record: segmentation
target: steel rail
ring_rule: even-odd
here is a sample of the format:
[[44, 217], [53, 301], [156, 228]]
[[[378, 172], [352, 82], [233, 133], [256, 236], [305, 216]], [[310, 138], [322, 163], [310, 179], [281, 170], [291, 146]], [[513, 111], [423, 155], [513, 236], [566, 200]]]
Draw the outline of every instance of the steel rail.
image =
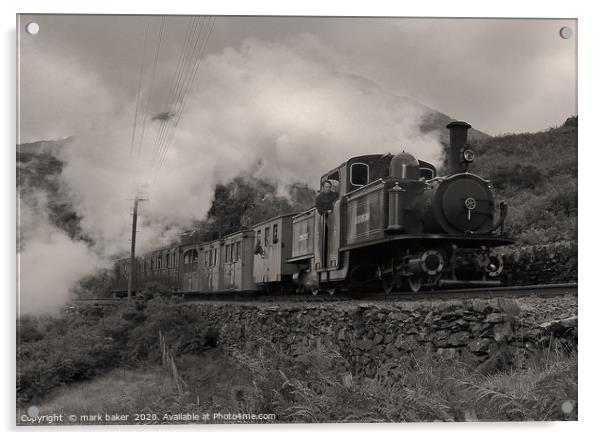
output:
[[[314, 303], [368, 301], [411, 301], [469, 299], [484, 298], [511, 297], [515, 298], [526, 297], [549, 297], [570, 295], [577, 296], [578, 288], [578, 283], [559, 284], [470, 288], [426, 291], [417, 293], [396, 291], [389, 294], [379, 292], [357, 293], [346, 292], [336, 295], [321, 294], [316, 296], [309, 294], [271, 294], [263, 292], [238, 292], [188, 293], [178, 295], [187, 303], [197, 302], [201, 303], [214, 302], [225, 303], [229, 302], [238, 303], [279, 303]], [[70, 304], [75, 306], [88, 304], [95, 305], [110, 305], [126, 303], [124, 299], [112, 298], [73, 300]]]

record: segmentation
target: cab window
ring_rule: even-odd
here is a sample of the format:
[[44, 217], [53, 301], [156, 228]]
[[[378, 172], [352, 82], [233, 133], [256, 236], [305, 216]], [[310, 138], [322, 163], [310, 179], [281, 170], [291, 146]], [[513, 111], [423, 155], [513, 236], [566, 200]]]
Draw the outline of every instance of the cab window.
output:
[[363, 186], [369, 183], [369, 168], [367, 164], [361, 163], [355, 163], [351, 165], [351, 184], [355, 186]]
[[432, 169], [428, 168], [420, 168], [420, 177], [421, 177], [427, 180], [433, 179], [435, 176], [434, 177], [434, 172]]

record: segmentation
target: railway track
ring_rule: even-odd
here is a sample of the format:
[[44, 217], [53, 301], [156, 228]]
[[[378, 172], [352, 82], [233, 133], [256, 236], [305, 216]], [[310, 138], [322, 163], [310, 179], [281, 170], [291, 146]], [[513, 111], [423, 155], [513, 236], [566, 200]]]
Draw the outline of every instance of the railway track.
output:
[[[207, 302], [266, 303], [282, 302], [289, 303], [313, 303], [336, 302], [365, 301], [414, 301], [486, 298], [509, 297], [515, 298], [526, 297], [548, 297], [568, 295], [578, 296], [578, 283], [561, 284], [475, 288], [456, 289], [428, 291], [418, 293], [404, 292], [395, 292], [388, 294], [378, 292], [358, 294], [343, 293], [331, 296], [326, 294], [313, 296], [308, 294], [290, 295], [258, 293], [233, 293], [229, 292], [219, 293], [202, 293], [188, 294], [182, 298], [187, 302]], [[105, 306], [123, 304], [127, 303], [127, 299], [105, 298], [72, 301], [71, 307], [90, 305]]]

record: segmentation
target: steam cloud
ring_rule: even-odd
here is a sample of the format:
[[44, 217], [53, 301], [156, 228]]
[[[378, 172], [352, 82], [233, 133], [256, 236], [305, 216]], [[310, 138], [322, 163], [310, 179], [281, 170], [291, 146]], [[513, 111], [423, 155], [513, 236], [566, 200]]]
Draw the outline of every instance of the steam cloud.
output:
[[123, 103], [121, 97], [76, 61], [40, 53], [29, 59], [24, 79], [40, 81], [38, 68], [54, 74], [43, 76], [43, 83], [38, 85], [45, 93], [44, 98], [22, 103], [29, 117], [21, 123], [31, 140], [76, 136], [59, 153], [65, 163], [60, 182], [81, 218], [81, 229], [94, 241], [91, 245], [72, 239], [49, 223], [43, 204], [28, 196], [21, 200], [20, 220], [22, 243], [20, 255], [20, 299], [23, 313], [47, 312], [57, 308], [77, 281], [84, 275], [111, 264], [111, 258], [126, 253], [129, 246], [131, 200], [139, 182], [149, 181], [150, 200], [141, 205], [138, 253], [166, 243], [195, 219], [202, 218], [210, 206], [214, 185], [251, 170], [256, 176], [268, 178], [282, 185], [296, 181], [303, 181], [315, 186], [320, 175], [356, 154], [408, 151], [425, 160], [437, 162], [441, 149], [437, 136], [421, 133], [419, 127], [427, 109], [381, 89], [366, 79], [348, 73], [350, 63], [311, 35], [301, 35], [280, 44], [248, 39], [239, 48], [208, 56], [202, 63], [162, 169], [154, 182], [153, 147], [160, 121], [173, 117], [174, 109], [163, 108], [158, 103], [148, 110], [143, 156], [131, 163], [129, 145], [135, 103]]

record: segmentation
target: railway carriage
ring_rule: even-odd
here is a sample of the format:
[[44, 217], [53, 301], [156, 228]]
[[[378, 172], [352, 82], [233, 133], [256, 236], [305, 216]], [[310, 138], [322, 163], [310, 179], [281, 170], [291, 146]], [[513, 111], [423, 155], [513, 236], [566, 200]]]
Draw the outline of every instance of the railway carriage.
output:
[[222, 252], [222, 240], [215, 240], [206, 244], [204, 251], [204, 262], [206, 274], [206, 280], [205, 291], [212, 292], [220, 291], [223, 287]]
[[240, 291], [247, 292], [257, 290], [257, 286], [254, 281], [253, 276], [253, 257], [255, 240], [255, 236], [253, 230], [244, 230], [225, 237], [223, 242], [224, 258], [223, 268], [224, 290], [233, 291]]
[[203, 263], [202, 258], [206, 248], [205, 244], [201, 243], [191, 243], [180, 247], [180, 258], [181, 264], [179, 268], [181, 292], [192, 292], [207, 290], [207, 280], [206, 267]]
[[288, 262], [292, 254], [291, 240], [292, 232], [292, 221], [294, 214], [285, 214], [262, 222], [257, 224], [253, 227], [255, 240], [254, 254], [252, 263], [253, 267], [253, 279], [256, 284], [264, 289], [269, 290], [276, 284], [284, 286], [292, 280], [292, 276], [297, 270], [297, 266]]

